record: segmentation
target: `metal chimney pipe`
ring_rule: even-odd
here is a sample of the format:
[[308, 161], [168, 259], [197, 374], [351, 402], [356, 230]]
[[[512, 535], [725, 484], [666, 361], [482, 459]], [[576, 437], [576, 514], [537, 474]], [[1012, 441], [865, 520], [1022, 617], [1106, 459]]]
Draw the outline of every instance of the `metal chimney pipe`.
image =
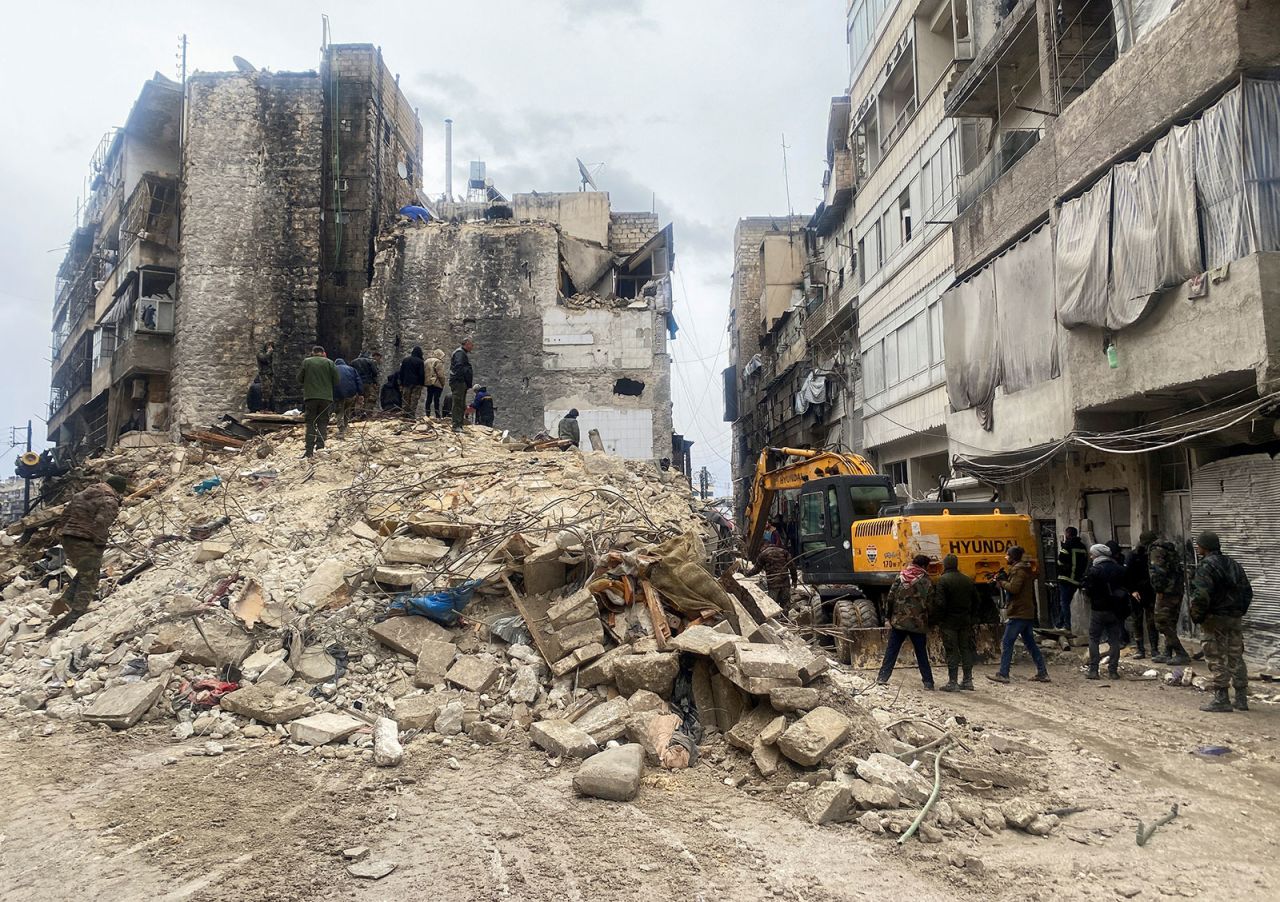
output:
[[445, 164], [446, 168], [445, 177], [445, 193], [448, 200], [453, 201], [452, 162], [452, 119], [447, 117], [444, 121], [445, 127], [445, 153], [446, 157]]

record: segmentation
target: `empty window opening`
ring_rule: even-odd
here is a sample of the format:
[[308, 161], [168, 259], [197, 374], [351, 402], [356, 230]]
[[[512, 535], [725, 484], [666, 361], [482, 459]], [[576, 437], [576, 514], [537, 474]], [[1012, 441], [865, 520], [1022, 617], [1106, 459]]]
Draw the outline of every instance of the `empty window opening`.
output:
[[624, 377], [616, 380], [614, 384], [613, 391], [615, 394], [631, 396], [640, 396], [645, 388], [645, 382]]

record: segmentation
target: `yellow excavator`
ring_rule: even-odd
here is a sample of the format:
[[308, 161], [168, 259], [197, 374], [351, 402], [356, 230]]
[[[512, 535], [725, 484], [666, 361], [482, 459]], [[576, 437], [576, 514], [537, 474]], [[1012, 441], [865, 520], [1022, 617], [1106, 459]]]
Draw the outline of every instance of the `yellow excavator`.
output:
[[1024, 547], [1026, 557], [1038, 570], [1037, 547], [1030, 517], [1014, 513], [1012, 507], [991, 502], [953, 501], [898, 502], [890, 477], [877, 473], [868, 460], [856, 454], [788, 448], [765, 448], [759, 458], [745, 517], [746, 553], [754, 560], [779, 493], [791, 494], [784, 519], [793, 532], [797, 567], [822, 599], [823, 615], [835, 628], [840, 659], [849, 660], [853, 630], [879, 627], [883, 613], [882, 598], [901, 569], [917, 554], [928, 555], [936, 579], [944, 555], [957, 554], [960, 570], [973, 578], [991, 601], [986, 617], [995, 620], [993, 576], [1005, 567], [1005, 550], [1015, 544]]

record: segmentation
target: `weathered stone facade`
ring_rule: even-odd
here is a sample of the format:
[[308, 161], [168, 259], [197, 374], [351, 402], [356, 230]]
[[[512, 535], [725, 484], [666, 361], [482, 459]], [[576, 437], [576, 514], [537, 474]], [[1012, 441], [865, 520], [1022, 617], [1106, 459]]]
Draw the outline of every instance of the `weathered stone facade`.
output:
[[277, 397], [284, 400], [298, 394], [293, 376], [317, 334], [323, 100], [319, 78], [313, 73], [200, 73], [189, 79], [179, 274], [179, 301], [176, 307], [174, 355], [174, 398], [178, 423], [208, 423], [221, 413], [242, 408], [245, 391], [257, 370], [255, 352], [265, 340], [276, 340]]

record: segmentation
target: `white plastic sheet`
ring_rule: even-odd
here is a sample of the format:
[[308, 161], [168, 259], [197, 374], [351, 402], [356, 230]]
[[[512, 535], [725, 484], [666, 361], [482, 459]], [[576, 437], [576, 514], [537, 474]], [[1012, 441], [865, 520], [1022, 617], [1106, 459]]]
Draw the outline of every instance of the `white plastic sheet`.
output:
[[1255, 249], [1261, 252], [1280, 250], [1280, 82], [1253, 79], [1244, 81], [1243, 140], [1243, 171], [1248, 209], [1251, 215]]
[[1204, 241], [1204, 255], [1207, 268], [1215, 269], [1229, 262], [1253, 254], [1255, 247], [1246, 207], [1243, 167], [1242, 130], [1242, 88], [1236, 87], [1209, 109], [1195, 123], [1195, 181]]
[[993, 262], [996, 317], [998, 322], [998, 341], [1000, 379], [1006, 394], [1014, 393], [1057, 376], [1059, 370], [1055, 310], [1051, 275], [1053, 262], [1049, 228], [1045, 225]]
[[963, 410], [986, 404], [993, 398], [1000, 374], [999, 351], [999, 332], [997, 327], [995, 285], [992, 267], [988, 266], [966, 281], [944, 293], [942, 297], [943, 329], [947, 387], [953, 410]]
[[1085, 194], [1062, 205], [1055, 242], [1056, 256], [1055, 278], [1058, 316], [1064, 326], [1091, 325], [1102, 327], [1106, 325], [1109, 294], [1109, 256], [1111, 232], [1111, 208], [1112, 176], [1110, 170]]
[[794, 405], [796, 414], [804, 414], [811, 406], [820, 405], [826, 401], [826, 377], [814, 371], [810, 371], [806, 376], [800, 388], [795, 394]]
[[1112, 0], [1115, 26], [1118, 47], [1123, 52], [1129, 49], [1159, 24], [1180, 4], [1182, 0]]

